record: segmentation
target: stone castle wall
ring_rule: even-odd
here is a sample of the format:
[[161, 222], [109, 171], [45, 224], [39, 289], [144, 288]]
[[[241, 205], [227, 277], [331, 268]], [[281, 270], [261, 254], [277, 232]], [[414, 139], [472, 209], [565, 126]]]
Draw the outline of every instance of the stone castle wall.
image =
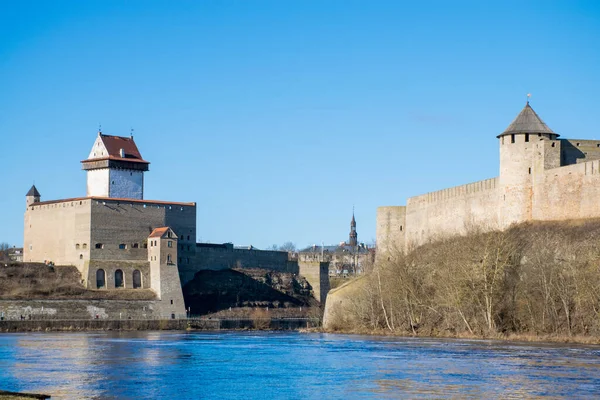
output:
[[43, 262], [47, 260], [52, 261], [58, 265], [75, 265], [83, 272], [85, 261], [90, 259], [91, 239], [90, 235], [91, 223], [91, 209], [92, 199], [75, 199], [71, 201], [40, 203], [27, 207], [24, 219], [24, 254], [23, 261], [28, 262]]
[[[485, 226], [493, 229], [498, 227], [498, 178], [493, 178], [477, 182], [438, 191], [414, 197], [408, 199], [405, 214], [405, 222], [400, 233], [396, 230], [396, 242], [400, 244], [404, 243], [405, 248], [421, 245], [429, 240], [448, 235], [463, 234], [474, 227]], [[389, 210], [382, 210], [383, 214]], [[385, 220], [385, 215], [380, 217]]]
[[7, 319], [15, 319], [20, 320], [21, 316], [33, 319], [95, 319], [97, 315], [99, 319], [121, 319], [125, 320], [129, 318], [136, 319], [161, 318], [157, 305], [159, 301], [152, 300], [37, 300], [0, 300], [0, 315]]
[[559, 139], [538, 135], [527, 136], [523, 135], [505, 136], [500, 139], [500, 177], [490, 179], [409, 198], [406, 207], [379, 207], [377, 213], [377, 241], [380, 254], [389, 254], [395, 247], [407, 251], [414, 247], [445, 236], [465, 234], [471, 229], [487, 230], [504, 229], [512, 224], [532, 220], [561, 220], [600, 217], [600, 207], [596, 204], [600, 194], [600, 140]]
[[[196, 255], [194, 265], [194, 273], [200, 270], [210, 269], [215, 270], [235, 268], [256, 268], [269, 269], [282, 272], [287, 272], [298, 273], [298, 268], [297, 263], [288, 261], [288, 253], [283, 251], [269, 251], [253, 249], [236, 249], [230, 244], [220, 244], [198, 243], [196, 246]], [[190, 277], [186, 276], [184, 283], [193, 278], [193, 273]]]
[[307, 280], [313, 289], [314, 296], [321, 304], [325, 304], [327, 296], [330, 290], [329, 271], [329, 262], [312, 262], [302, 261], [298, 263], [299, 269], [299, 274]]

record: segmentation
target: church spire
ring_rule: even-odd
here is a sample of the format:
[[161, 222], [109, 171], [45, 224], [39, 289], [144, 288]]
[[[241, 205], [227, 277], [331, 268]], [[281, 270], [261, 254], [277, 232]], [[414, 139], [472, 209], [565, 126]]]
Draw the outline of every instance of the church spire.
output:
[[349, 237], [349, 245], [355, 247], [353, 246], [357, 246], [358, 242], [357, 239], [356, 222], [354, 214], [354, 207], [353, 210], [352, 218], [350, 226], [351, 227]]

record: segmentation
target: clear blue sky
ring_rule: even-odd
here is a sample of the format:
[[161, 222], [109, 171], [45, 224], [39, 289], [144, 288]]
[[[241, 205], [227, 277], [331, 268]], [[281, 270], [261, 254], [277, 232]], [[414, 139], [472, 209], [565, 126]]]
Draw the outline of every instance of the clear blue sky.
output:
[[600, 3], [596, 1], [245, 1], [0, 1], [0, 158], [2, 162], [0, 208], [0, 242], [22, 245], [25, 194], [34, 180], [44, 200], [85, 196], [85, 174], [78, 163], [88, 155], [101, 121], [104, 134], [127, 135], [132, 126], [142, 155], [152, 163], [146, 177], [145, 195], [150, 199], [197, 202], [198, 240], [264, 246], [291, 241], [302, 247], [316, 242], [336, 243], [347, 238], [353, 204], [356, 208], [359, 240], [369, 242], [375, 238], [376, 207], [402, 204], [410, 196], [498, 175], [497, 136], [523, 107], [528, 92], [532, 93], [531, 105], [552, 129], [566, 137], [600, 138]]

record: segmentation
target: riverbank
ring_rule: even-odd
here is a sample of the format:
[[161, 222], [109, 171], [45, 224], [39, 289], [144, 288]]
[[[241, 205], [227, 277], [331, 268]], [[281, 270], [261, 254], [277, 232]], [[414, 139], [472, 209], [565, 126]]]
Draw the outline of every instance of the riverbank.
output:
[[380, 329], [371, 330], [365, 329], [335, 330], [325, 329], [321, 327], [314, 328], [302, 329], [299, 332], [314, 333], [321, 333], [340, 334], [355, 335], [378, 336], [406, 338], [441, 339], [456, 339], [479, 340], [492, 340], [521, 342], [544, 343], [566, 343], [579, 344], [600, 345], [600, 337], [596, 337], [576, 335], [572, 336], [556, 335], [544, 335], [522, 334], [514, 333], [510, 334], [478, 335], [462, 332], [460, 334], [452, 333], [429, 335], [416, 333], [416, 334], [393, 332], [388, 330]]
[[44, 400], [52, 397], [49, 395], [41, 394], [23, 393], [6, 391], [0, 390], [0, 400], [22, 400], [39, 399]]
[[188, 319], [158, 320], [112, 320], [104, 319], [82, 320], [73, 319], [49, 320], [8, 320], [0, 321], [0, 333], [21, 332], [44, 332], [97, 331], [146, 331], [171, 330], [286, 330], [311, 329], [320, 326], [320, 320], [313, 318], [263, 318], [245, 319], [192, 318]]

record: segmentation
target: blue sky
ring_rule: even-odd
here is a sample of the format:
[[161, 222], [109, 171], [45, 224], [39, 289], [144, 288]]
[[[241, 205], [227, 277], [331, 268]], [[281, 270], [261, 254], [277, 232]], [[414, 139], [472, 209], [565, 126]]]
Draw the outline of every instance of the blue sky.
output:
[[593, 1], [278, 1], [0, 1], [0, 151], [2, 187], [0, 199], [0, 242], [22, 245], [25, 194], [34, 180], [44, 200], [85, 196], [85, 174], [78, 163], [87, 156], [101, 122], [104, 134], [128, 135], [131, 127], [143, 156], [152, 163], [146, 177], [145, 198], [197, 202], [198, 240], [264, 246], [291, 241], [300, 247], [319, 242], [336, 243], [347, 238], [354, 204], [360, 241], [373, 241], [377, 206], [403, 204], [411, 196], [498, 175], [497, 135], [512, 121], [532, 92], [531, 105], [551, 128], [565, 137], [599, 138], [600, 3]]

